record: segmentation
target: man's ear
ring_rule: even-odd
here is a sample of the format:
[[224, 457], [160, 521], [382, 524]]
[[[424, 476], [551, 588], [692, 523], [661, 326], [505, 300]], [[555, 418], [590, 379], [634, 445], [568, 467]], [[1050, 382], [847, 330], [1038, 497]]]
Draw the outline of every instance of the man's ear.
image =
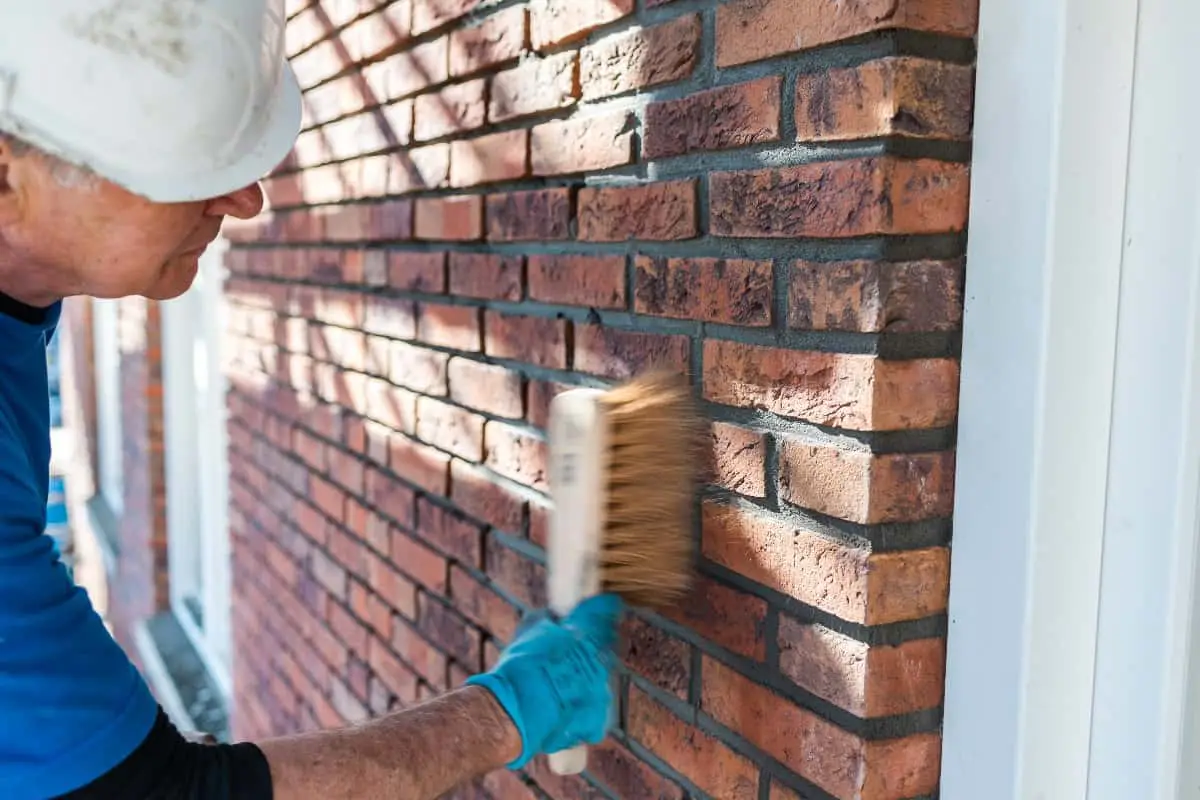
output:
[[5, 137], [0, 134], [0, 225], [5, 225], [17, 219], [21, 210], [20, 191], [14, 180], [14, 174], [18, 166], [19, 157], [13, 144]]

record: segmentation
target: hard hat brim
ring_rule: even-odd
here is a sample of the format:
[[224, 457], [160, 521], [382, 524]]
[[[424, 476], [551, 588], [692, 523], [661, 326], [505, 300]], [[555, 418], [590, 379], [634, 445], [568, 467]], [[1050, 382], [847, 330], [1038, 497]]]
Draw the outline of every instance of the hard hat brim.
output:
[[129, 190], [152, 201], [166, 203], [201, 201], [219, 197], [249, 186], [267, 175], [285, 159], [293, 147], [300, 129], [302, 116], [300, 87], [290, 65], [285, 63], [280, 76], [280, 82], [258, 140], [237, 161], [222, 169], [154, 175], [109, 173], [106, 177]]

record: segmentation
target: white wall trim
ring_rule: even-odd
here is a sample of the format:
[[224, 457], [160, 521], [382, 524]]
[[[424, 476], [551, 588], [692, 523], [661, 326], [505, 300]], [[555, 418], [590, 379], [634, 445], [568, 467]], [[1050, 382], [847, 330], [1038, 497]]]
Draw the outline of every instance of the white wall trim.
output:
[[1184, 721], [1168, 711], [1183, 704], [1194, 599], [1197, 495], [1200, 485], [1195, 389], [1197, 160], [1188, 150], [1197, 123], [1187, 70], [1200, 10], [1194, 0], [982, 0], [971, 215], [969, 236], [943, 761], [942, 800], [1192, 798], [1174, 791]]

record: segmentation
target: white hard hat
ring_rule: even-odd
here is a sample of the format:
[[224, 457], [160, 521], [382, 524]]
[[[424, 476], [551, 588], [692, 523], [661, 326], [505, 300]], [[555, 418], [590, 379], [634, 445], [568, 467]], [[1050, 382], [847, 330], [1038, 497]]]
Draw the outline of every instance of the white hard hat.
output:
[[284, 0], [0, 0], [0, 129], [83, 167], [136, 193], [161, 203], [210, 199], [250, 185], [281, 163], [293, 145], [301, 120], [299, 87], [284, 54]]

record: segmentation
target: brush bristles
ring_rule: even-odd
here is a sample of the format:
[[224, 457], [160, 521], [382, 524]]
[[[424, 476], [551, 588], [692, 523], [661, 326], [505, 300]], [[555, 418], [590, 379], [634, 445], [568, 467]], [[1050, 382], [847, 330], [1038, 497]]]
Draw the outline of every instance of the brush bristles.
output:
[[699, 445], [701, 431], [687, 381], [680, 375], [653, 373], [632, 380], [608, 392], [601, 402], [610, 428], [606, 470], [608, 485], [606, 515], [601, 561], [604, 589], [620, 595], [630, 604], [651, 609], [663, 608], [680, 600], [690, 588], [694, 547], [691, 525], [694, 494], [702, 458]]

